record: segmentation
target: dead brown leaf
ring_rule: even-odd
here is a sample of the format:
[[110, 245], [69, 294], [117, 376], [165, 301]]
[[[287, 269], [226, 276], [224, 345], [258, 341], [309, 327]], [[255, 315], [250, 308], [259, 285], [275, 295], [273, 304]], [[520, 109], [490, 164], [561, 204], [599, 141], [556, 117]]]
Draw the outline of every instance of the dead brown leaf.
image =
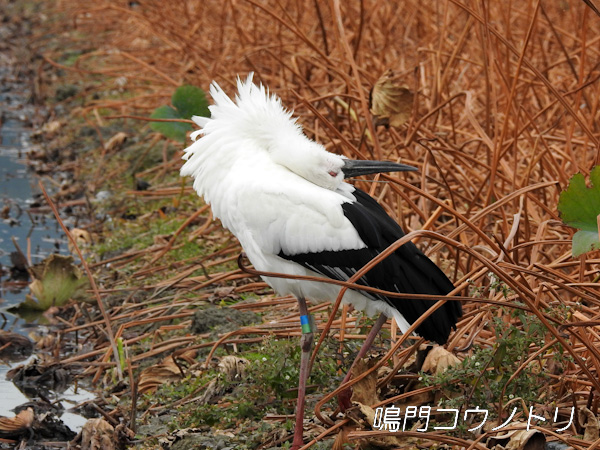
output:
[[10, 208], [11, 208], [9, 204], [5, 204], [1, 210], [0, 211], [0, 217], [5, 220], [9, 218], [10, 214]]
[[42, 125], [42, 132], [47, 136], [45, 137], [50, 137], [54, 135], [61, 129], [62, 125], [60, 121], [56, 120], [52, 120], [52, 121], [47, 122]]
[[250, 362], [244, 358], [242, 358], [232, 355], [227, 355], [221, 359], [217, 367], [229, 383], [224, 383], [221, 376], [210, 381], [203, 394], [198, 400], [199, 403], [212, 403], [226, 391], [227, 385], [233, 381], [242, 381], [247, 365]]
[[139, 393], [153, 392], [161, 385], [168, 382], [179, 380], [182, 376], [181, 370], [174, 360], [172, 354], [164, 359], [157, 365], [146, 368], [140, 374], [138, 388]]
[[235, 292], [236, 287], [230, 286], [222, 287], [215, 288], [209, 299], [212, 303], [216, 303], [224, 299], [231, 299], [236, 300], [240, 298]]
[[538, 430], [530, 429], [529, 431], [525, 430], [519, 430], [514, 433], [505, 447], [506, 450], [544, 450], [546, 440], [544, 434]]
[[[353, 393], [352, 393], [351, 401], [365, 405], [373, 405], [379, 402], [379, 399], [377, 393], [377, 371], [374, 371], [352, 386]], [[353, 378], [356, 378], [374, 366], [377, 361], [374, 359], [360, 359], [356, 364], [352, 370], [352, 374]]]
[[584, 407], [579, 410], [578, 415], [579, 421], [581, 425], [585, 430], [583, 440], [593, 442], [599, 439], [599, 424], [598, 419], [591, 410], [586, 407]]
[[246, 369], [249, 362], [247, 359], [235, 356], [236, 355], [227, 355], [221, 359], [218, 365], [218, 369], [223, 373], [228, 381], [233, 381], [242, 379]]
[[354, 422], [356, 426], [363, 429], [368, 428], [372, 428], [374, 422], [375, 416], [375, 412], [373, 408], [367, 405], [365, 405], [359, 402], [353, 402], [354, 408], [349, 409], [346, 413], [346, 417], [350, 419]]
[[190, 365], [197, 363], [196, 359], [195, 359], [199, 352], [195, 349], [191, 349], [176, 355], [177, 359], [183, 360], [184, 361]]
[[172, 235], [162, 235], [158, 234], [153, 236], [154, 244], [154, 245], [161, 246], [167, 245], [172, 237]]
[[422, 369], [423, 371], [434, 374], [438, 374], [442, 373], [450, 367], [460, 364], [460, 360], [453, 354], [442, 347], [436, 345], [427, 355], [423, 364]]
[[47, 334], [45, 335], [40, 337], [38, 336], [35, 340], [36, 342], [35, 346], [37, 349], [44, 350], [48, 350], [52, 348], [55, 344], [56, 342], [56, 335], [52, 334]]
[[[546, 439], [543, 433], [538, 430], [532, 429], [528, 430], [524, 429], [513, 429], [489, 438], [489, 445], [493, 444], [493, 448], [502, 448], [506, 450], [544, 450]], [[526, 426], [526, 424], [522, 422], [511, 422], [507, 427], [522, 426]]]
[[92, 239], [90, 233], [86, 230], [78, 228], [74, 228], [71, 232], [76, 241], [79, 246], [83, 246], [88, 245], [92, 243]]
[[81, 435], [81, 450], [115, 450], [115, 441], [114, 428], [105, 420], [101, 418], [96, 418], [94, 419], [89, 419], [82, 428]]
[[[357, 407], [347, 411], [346, 415], [360, 428], [372, 428], [374, 423], [375, 415], [375, 410], [370, 406], [379, 402], [377, 391], [377, 371], [374, 371], [353, 385], [352, 404]], [[361, 448], [373, 447], [387, 449], [391, 449], [408, 443], [406, 439], [398, 437], [394, 435], [389, 436], [369, 437], [358, 441]], [[375, 365], [376, 359], [360, 359], [356, 364], [352, 370], [353, 377], [357, 377], [367, 371]], [[336, 440], [338, 448], [348, 442], [345, 434], [351, 429], [349, 428], [341, 432], [342, 436], [338, 436]]]
[[353, 427], [345, 426], [340, 429], [336, 436], [331, 448], [333, 450], [343, 450], [349, 447], [345, 444], [351, 444], [347, 436], [349, 430], [355, 428]]
[[[78, 247], [83, 250], [87, 247], [92, 244], [92, 239], [90, 233], [86, 230], [77, 228], [73, 228], [70, 232], [76, 242]], [[69, 239], [68, 244], [68, 248], [71, 253], [74, 253], [75, 249], [73, 245]]]
[[[347, 411], [346, 416], [352, 420], [354, 424], [352, 427], [346, 427], [340, 431], [334, 444], [334, 448], [342, 448], [344, 443], [350, 443], [347, 436], [348, 432], [354, 429], [372, 429], [375, 417], [375, 410], [371, 407], [355, 401], [352, 403], [359, 408], [353, 408]], [[390, 449], [399, 447], [408, 443], [407, 439], [395, 433], [387, 436], [371, 436], [364, 438], [358, 440], [360, 448], [375, 448]]]
[[407, 86], [401, 85], [397, 77], [390, 68], [376, 81], [371, 91], [370, 98], [370, 111], [375, 116], [377, 125], [383, 125], [395, 127], [399, 127], [405, 123], [410, 117], [412, 111], [414, 95]]
[[128, 138], [127, 134], [123, 132], [118, 132], [109, 139], [105, 144], [105, 150], [109, 151], [118, 150], [121, 148]]

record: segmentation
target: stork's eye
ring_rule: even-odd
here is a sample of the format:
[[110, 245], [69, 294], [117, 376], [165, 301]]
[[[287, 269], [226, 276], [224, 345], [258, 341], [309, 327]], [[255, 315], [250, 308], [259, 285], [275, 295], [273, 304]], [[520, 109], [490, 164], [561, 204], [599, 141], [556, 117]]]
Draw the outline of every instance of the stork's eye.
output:
[[329, 171], [328, 173], [330, 176], [335, 178], [336, 176], [337, 178], [338, 172], [333, 171]]

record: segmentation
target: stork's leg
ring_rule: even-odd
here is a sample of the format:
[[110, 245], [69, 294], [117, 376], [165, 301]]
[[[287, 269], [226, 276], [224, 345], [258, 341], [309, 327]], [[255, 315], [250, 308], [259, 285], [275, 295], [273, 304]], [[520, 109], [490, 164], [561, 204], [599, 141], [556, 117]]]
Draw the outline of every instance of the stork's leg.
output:
[[[378, 333], [387, 320], [387, 316], [382, 313], [377, 320], [371, 329], [364, 342], [355, 359], [342, 382], [343, 384], [350, 380], [352, 375], [352, 370], [358, 360], [364, 357], [372, 345]], [[343, 412], [351, 406], [351, 401], [352, 391], [350, 387], [338, 394], [338, 404]]]
[[306, 395], [306, 385], [310, 369], [310, 359], [314, 340], [313, 327], [308, 311], [305, 299], [299, 296], [298, 302], [301, 320], [302, 334], [300, 343], [302, 352], [299, 379], [296, 419], [293, 442], [291, 450], [298, 450], [303, 444], [303, 425]]

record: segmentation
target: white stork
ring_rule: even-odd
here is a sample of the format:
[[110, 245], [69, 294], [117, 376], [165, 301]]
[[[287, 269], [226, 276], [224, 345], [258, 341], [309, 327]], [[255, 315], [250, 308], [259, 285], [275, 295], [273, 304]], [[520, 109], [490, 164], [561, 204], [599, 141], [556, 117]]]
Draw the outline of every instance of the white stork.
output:
[[[238, 94], [233, 102], [214, 81], [209, 90], [215, 104], [210, 106], [211, 118], [192, 117], [202, 129], [192, 133], [193, 144], [186, 149], [180, 175], [194, 177], [194, 189], [211, 205], [213, 213], [238, 239], [254, 267], [260, 271], [317, 276], [346, 281], [374, 257], [404, 235], [402, 229], [372, 197], [344, 181], [347, 177], [382, 172], [417, 170], [410, 166], [389, 162], [351, 160], [328, 151], [320, 144], [307, 138], [277, 97], [268, 93], [264, 86], [253, 84], [251, 73], [246, 81], [238, 80]], [[410, 242], [401, 247], [361, 278], [358, 283], [388, 291], [445, 296], [455, 287], [435, 264]], [[262, 277], [280, 295], [292, 294], [298, 299], [302, 326], [302, 357], [293, 449], [301, 447], [306, 381], [313, 336], [305, 300], [333, 301], [341, 288], [336, 285], [283, 278]], [[406, 301], [348, 289], [343, 300], [370, 315], [381, 314], [358, 356], [363, 357], [378, 330], [389, 317], [393, 317], [401, 331], [405, 332], [436, 301], [419, 299]], [[450, 301], [430, 315], [415, 331], [424, 338], [444, 345], [461, 312], [460, 302]]]

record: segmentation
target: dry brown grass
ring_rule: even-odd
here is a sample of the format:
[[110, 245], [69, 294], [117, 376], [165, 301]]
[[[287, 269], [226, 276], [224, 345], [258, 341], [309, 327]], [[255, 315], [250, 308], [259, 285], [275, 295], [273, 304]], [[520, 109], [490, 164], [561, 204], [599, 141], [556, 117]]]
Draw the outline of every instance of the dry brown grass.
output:
[[[85, 105], [81, 113], [93, 124], [101, 108], [120, 114], [146, 115], [169, 99], [174, 87], [186, 83], [206, 88], [213, 79], [232, 94], [236, 77], [252, 71], [298, 115], [306, 133], [331, 149], [350, 157], [398, 159], [419, 167], [419, 173], [401, 178], [383, 176], [388, 183], [359, 184], [367, 188], [453, 278], [460, 294], [469, 296], [469, 285], [482, 288], [480, 298], [464, 302], [465, 314], [447, 348], [453, 350], [492, 345], [496, 335], [489, 325], [492, 315], [499, 314], [498, 303], [511, 309], [516, 301], [548, 327], [548, 341], [560, 342], [574, 360], [566, 373], [550, 382], [558, 406], [587, 405], [597, 412], [600, 358], [600, 299], [597, 282], [600, 256], [596, 251], [573, 260], [570, 241], [572, 230], [560, 223], [556, 207], [559, 192], [566, 187], [571, 174], [581, 171], [586, 175], [599, 159], [599, 97], [600, 18], [580, 0], [504, 2], [463, 0], [382, 2], [372, 1], [345, 2], [232, 0], [221, 2], [211, 0], [170, 2], [143, 0], [130, 7], [126, 1], [99, 0], [78, 2], [61, 0], [57, 8], [71, 17], [74, 26], [93, 38], [84, 45], [94, 50], [79, 58], [73, 69], [82, 77], [101, 72], [109, 84], [118, 77], [125, 77], [131, 98], [110, 101], [100, 100]], [[369, 88], [388, 67], [400, 74], [417, 94], [410, 123], [400, 129], [375, 128], [368, 110]], [[500, 290], [488, 287], [490, 271], [512, 290], [506, 299]], [[182, 279], [166, 281], [165, 285], [198, 289], [198, 284]], [[571, 306], [571, 314], [556, 319], [545, 312]], [[158, 194], [176, 197], [180, 190], [166, 188]], [[178, 170], [178, 160], [165, 162], [165, 170]], [[583, 441], [569, 440], [574, 447], [585, 448]], [[243, 276], [238, 272], [223, 275], [227, 278]], [[234, 257], [237, 250], [234, 246], [227, 255]], [[530, 348], [530, 356], [540, 349]]]

